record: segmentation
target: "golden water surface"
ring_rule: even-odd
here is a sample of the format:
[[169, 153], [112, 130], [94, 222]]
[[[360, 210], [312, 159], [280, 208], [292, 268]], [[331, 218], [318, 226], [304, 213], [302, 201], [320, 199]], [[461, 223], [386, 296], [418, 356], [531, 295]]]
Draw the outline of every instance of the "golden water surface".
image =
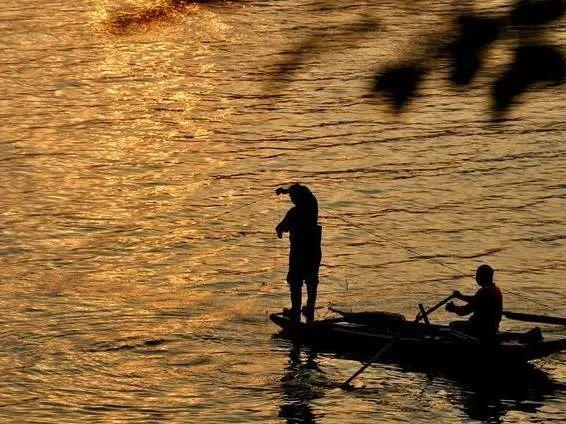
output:
[[[285, 279], [287, 240], [276, 240], [273, 228], [290, 204], [272, 193], [277, 186], [297, 181], [307, 184], [319, 198], [324, 235], [319, 305], [388, 310], [414, 316], [418, 301], [430, 305], [454, 290], [473, 291], [472, 273], [480, 262], [494, 265], [499, 286], [537, 300], [538, 304], [509, 294], [505, 298], [507, 310], [565, 315], [566, 226], [565, 93], [561, 86], [531, 90], [497, 123], [490, 114], [490, 86], [510, 60], [517, 39], [507, 33], [487, 53], [486, 64], [468, 87], [454, 87], [446, 78], [446, 65], [441, 63], [424, 79], [419, 96], [400, 115], [369, 95], [374, 74], [384, 67], [416, 59], [426, 60], [426, 45], [449, 37], [455, 13], [452, 1], [313, 2], [299, 0], [210, 2], [204, 5], [130, 1], [3, 0], [0, 6], [0, 250], [0, 420], [7, 422], [125, 421], [322, 423], [427, 422], [565, 422], [566, 364], [563, 355], [537, 362], [535, 374], [511, 390], [493, 393], [480, 384], [437, 373], [383, 365], [368, 370], [360, 379], [361, 390], [344, 392], [334, 386], [359, 367], [359, 363], [296, 349], [271, 335], [277, 332], [266, 316], [288, 303]], [[509, 11], [511, 1], [476, 1], [477, 12], [500, 17]], [[278, 73], [305, 39], [312, 47], [289, 76]], [[566, 38], [562, 20], [544, 27], [548, 41], [562, 47]], [[342, 30], [363, 21], [376, 24], [373, 30], [354, 34]], [[451, 317], [440, 311], [433, 319], [446, 323]], [[530, 328], [526, 325], [505, 324], [505, 328]], [[548, 329], [549, 335], [560, 336], [560, 329]]]

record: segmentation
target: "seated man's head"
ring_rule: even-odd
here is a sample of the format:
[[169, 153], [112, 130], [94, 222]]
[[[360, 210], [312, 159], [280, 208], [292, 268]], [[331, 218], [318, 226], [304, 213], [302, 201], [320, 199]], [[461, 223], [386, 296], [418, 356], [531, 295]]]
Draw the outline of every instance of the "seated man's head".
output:
[[492, 267], [486, 264], [483, 264], [477, 268], [476, 273], [476, 281], [480, 286], [484, 286], [493, 284], [493, 279], [494, 271]]

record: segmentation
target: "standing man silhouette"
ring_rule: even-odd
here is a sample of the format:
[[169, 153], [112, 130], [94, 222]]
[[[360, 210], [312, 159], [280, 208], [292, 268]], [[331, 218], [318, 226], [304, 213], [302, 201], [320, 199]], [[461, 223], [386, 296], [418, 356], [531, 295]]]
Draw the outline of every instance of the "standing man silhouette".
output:
[[289, 270], [287, 276], [287, 281], [289, 285], [291, 298], [291, 310], [284, 309], [284, 313], [296, 322], [300, 322], [302, 299], [302, 284], [306, 282], [307, 292], [307, 300], [306, 307], [302, 309], [308, 325], [314, 321], [314, 315], [318, 284], [318, 274], [322, 255], [321, 246], [322, 227], [318, 223], [318, 204], [316, 198], [306, 186], [298, 184], [294, 184], [287, 188], [277, 188], [275, 192], [277, 195], [284, 194], [289, 194], [290, 198], [294, 205], [287, 213], [283, 219], [276, 227], [277, 237], [282, 238], [284, 232], [290, 232]]

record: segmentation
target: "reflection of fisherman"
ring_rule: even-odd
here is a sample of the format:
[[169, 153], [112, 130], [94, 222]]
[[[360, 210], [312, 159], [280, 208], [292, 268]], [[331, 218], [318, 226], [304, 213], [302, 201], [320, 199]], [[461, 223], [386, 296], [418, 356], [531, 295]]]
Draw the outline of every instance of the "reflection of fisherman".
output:
[[458, 306], [451, 302], [446, 306], [446, 310], [457, 314], [463, 316], [473, 313], [468, 321], [458, 321], [451, 323], [451, 327], [476, 337], [483, 341], [494, 341], [499, 328], [499, 324], [501, 320], [503, 304], [502, 295], [500, 289], [494, 284], [493, 279], [494, 270], [488, 265], [481, 265], [476, 272], [476, 283], [482, 287], [472, 296], [463, 295], [458, 291], [454, 291], [454, 297], [467, 303], [466, 305]]
[[[309, 423], [315, 424], [317, 422], [316, 417], [313, 411], [312, 401], [323, 397], [326, 391], [324, 387], [330, 384], [323, 371], [319, 366], [317, 362], [317, 355], [315, 351], [309, 349], [301, 354], [301, 345], [293, 343], [293, 346], [289, 353], [289, 362], [284, 376], [281, 380], [284, 394], [282, 402], [279, 412], [279, 417], [284, 418], [288, 424]], [[306, 355], [306, 360], [301, 357]]]
[[318, 204], [316, 198], [307, 187], [299, 184], [293, 184], [287, 189], [278, 187], [276, 194], [288, 194], [295, 206], [290, 209], [276, 228], [277, 235], [281, 239], [284, 232], [290, 232], [290, 243], [289, 270], [287, 276], [287, 281], [290, 287], [292, 309], [285, 312], [294, 320], [300, 322], [302, 290], [302, 284], [306, 281], [307, 293], [308, 297], [306, 306], [303, 311], [308, 324], [314, 320], [314, 314], [318, 282], [318, 273], [321, 260], [321, 238], [322, 228], [318, 223]]

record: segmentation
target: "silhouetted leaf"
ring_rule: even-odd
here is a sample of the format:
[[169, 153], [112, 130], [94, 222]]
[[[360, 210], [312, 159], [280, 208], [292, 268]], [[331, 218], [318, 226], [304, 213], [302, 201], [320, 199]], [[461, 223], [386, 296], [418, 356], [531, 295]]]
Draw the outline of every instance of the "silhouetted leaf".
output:
[[449, 51], [452, 57], [452, 71], [450, 77], [451, 81], [460, 85], [469, 84], [482, 65], [484, 52], [487, 46], [496, 40], [503, 26], [503, 22], [498, 19], [479, 17], [468, 15], [458, 18], [459, 30], [459, 35], [455, 42], [451, 44]]
[[[305, 40], [294, 48], [290, 53], [289, 59], [280, 64], [278, 75], [286, 80], [295, 72], [307, 61], [311, 54], [346, 48], [343, 42], [344, 36], [351, 36], [350, 43], [355, 43], [357, 39], [365, 34], [378, 30], [379, 28], [378, 21], [365, 17], [362, 19], [345, 25], [341, 28], [327, 28], [324, 30], [320, 30], [314, 35]], [[340, 40], [341, 44], [336, 46], [335, 40]]]
[[519, 95], [532, 85], [538, 82], [543, 82], [557, 84], [563, 82], [566, 73], [566, 69], [563, 55], [558, 49], [552, 46], [544, 45], [526, 45], [518, 48], [515, 53], [515, 57], [513, 62], [509, 68], [495, 84], [493, 93], [496, 110], [503, 111], [507, 109]]
[[426, 71], [424, 68], [414, 65], [402, 65], [400, 66], [388, 69], [377, 75], [375, 80], [374, 91], [384, 93], [385, 97], [391, 102], [398, 113], [416, 94], [419, 84], [422, 80]]
[[511, 13], [511, 19], [514, 25], [542, 25], [551, 22], [560, 18], [563, 16], [565, 8], [565, 2], [562, 0], [545, 0], [541, 1], [531, 0], [522, 0], [517, 2]]

